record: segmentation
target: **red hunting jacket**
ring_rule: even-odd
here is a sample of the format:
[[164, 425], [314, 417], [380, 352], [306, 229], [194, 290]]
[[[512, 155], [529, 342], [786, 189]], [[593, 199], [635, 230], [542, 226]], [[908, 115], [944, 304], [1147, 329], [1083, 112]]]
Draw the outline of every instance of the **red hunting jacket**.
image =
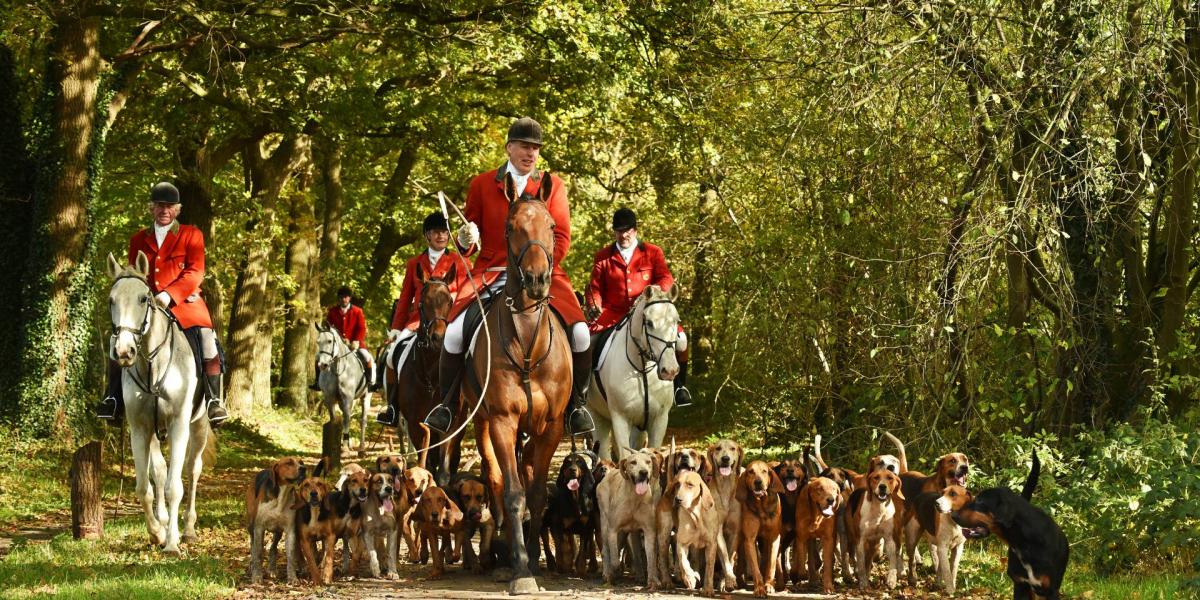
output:
[[614, 244], [608, 245], [595, 254], [591, 279], [585, 294], [588, 302], [601, 308], [601, 314], [594, 323], [589, 324], [589, 329], [594, 333], [610, 328], [620, 321], [630, 310], [638, 296], [648, 285], [658, 285], [665, 291], [669, 290], [674, 281], [661, 248], [650, 243], [638, 242], [627, 264]]
[[420, 323], [419, 303], [422, 284], [417, 265], [427, 277], [442, 278], [454, 267], [455, 271], [454, 281], [448, 282], [450, 294], [455, 294], [464, 285], [471, 287], [467, 280], [467, 272], [470, 262], [464, 267], [462, 259], [447, 249], [435, 267], [431, 265], [428, 250], [408, 260], [401, 294], [396, 303], [390, 326], [391, 329], [400, 330], [405, 329], [416, 330]]
[[[509, 206], [504, 194], [506, 164], [499, 168], [476, 176], [470, 184], [464, 213], [469, 221], [476, 223], [480, 231], [480, 245], [471, 274], [481, 290], [499, 277], [507, 263], [507, 250], [505, 232]], [[535, 197], [546, 176], [553, 180], [553, 191], [546, 205], [555, 223], [553, 254], [554, 264], [551, 281], [551, 307], [561, 316], [568, 327], [585, 319], [575, 296], [569, 279], [561, 264], [570, 247], [570, 216], [566, 191], [560, 177], [539, 171], [531, 175], [522, 196]], [[474, 290], [468, 282], [461, 288], [449, 318], [454, 319], [475, 297]], [[467, 255], [474, 254], [473, 249], [463, 249]]]
[[157, 244], [153, 226], [139, 231], [132, 236], [129, 243], [128, 258], [130, 264], [134, 264], [139, 250], [149, 258], [149, 271], [148, 282], [154, 295], [164, 291], [172, 298], [171, 311], [184, 329], [197, 326], [209, 328], [213, 326], [207, 305], [200, 295], [200, 288], [205, 272], [205, 249], [203, 235], [196, 227], [175, 222], [164, 238], [161, 249]]
[[344, 339], [349, 342], [358, 341], [360, 346], [365, 345], [366, 327], [364, 315], [361, 308], [352, 303], [344, 314], [339, 305], [334, 305], [328, 310], [326, 320], [335, 330], [339, 331]]

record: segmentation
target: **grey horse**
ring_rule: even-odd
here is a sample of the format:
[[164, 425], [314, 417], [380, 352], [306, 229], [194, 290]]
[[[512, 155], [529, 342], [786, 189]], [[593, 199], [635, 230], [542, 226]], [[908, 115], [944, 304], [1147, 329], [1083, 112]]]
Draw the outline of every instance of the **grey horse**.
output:
[[[109, 295], [109, 307], [113, 330], [110, 342], [110, 357], [122, 367], [122, 387], [136, 474], [136, 496], [141, 500], [151, 541], [170, 554], [179, 554], [180, 533], [178, 521], [180, 504], [184, 493], [183, 476], [188, 479], [188, 504], [182, 541], [195, 541], [197, 484], [205, 462], [212, 464], [215, 452], [215, 440], [202, 403], [194, 402], [198, 384], [196, 364], [188, 341], [168, 310], [157, 303], [146, 280], [150, 261], [140, 251], [133, 266], [121, 266], [111, 253], [108, 257], [108, 273], [113, 280]], [[169, 454], [169, 462], [164, 459], [159, 431], [164, 432]]]
[[359, 455], [365, 453], [367, 418], [370, 399], [368, 374], [354, 351], [345, 343], [340, 334], [326, 323], [317, 324], [317, 366], [319, 371], [318, 382], [331, 422], [335, 419], [335, 404], [340, 406], [343, 415], [342, 426], [342, 443], [348, 450], [350, 446], [350, 422], [352, 415], [354, 400], [361, 398], [360, 437]]

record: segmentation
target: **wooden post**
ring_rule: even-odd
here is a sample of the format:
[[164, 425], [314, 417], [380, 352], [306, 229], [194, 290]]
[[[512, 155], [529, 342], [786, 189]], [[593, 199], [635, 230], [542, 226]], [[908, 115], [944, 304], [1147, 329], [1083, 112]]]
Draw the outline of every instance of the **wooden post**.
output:
[[342, 431], [342, 415], [339, 414], [330, 421], [324, 424], [322, 430], [322, 456], [329, 458], [327, 476], [335, 474], [340, 470], [341, 464], [342, 441], [341, 437]]
[[75, 539], [98, 539], [103, 537], [102, 475], [102, 445], [100, 441], [92, 441], [80, 448], [74, 453], [70, 470], [70, 490], [72, 521], [72, 534]]

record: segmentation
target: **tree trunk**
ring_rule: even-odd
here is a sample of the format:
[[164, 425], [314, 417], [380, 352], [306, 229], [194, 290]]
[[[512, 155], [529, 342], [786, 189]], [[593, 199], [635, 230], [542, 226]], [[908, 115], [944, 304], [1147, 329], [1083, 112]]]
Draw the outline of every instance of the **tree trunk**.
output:
[[270, 307], [268, 303], [268, 265], [275, 209], [279, 195], [294, 171], [304, 159], [308, 144], [307, 135], [288, 134], [267, 158], [261, 141], [243, 152], [251, 177], [251, 200], [260, 210], [259, 217], [247, 224], [246, 253], [242, 261], [232, 305], [228, 336], [229, 380], [227, 396], [229, 407], [237, 415], [248, 416], [253, 406], [270, 406], [270, 365], [272, 338]]
[[33, 209], [33, 232], [28, 272], [40, 275], [28, 280], [24, 291], [22, 379], [18, 401], [25, 432], [36, 436], [64, 430], [67, 406], [83, 406], [83, 382], [94, 332], [91, 320], [97, 282], [89, 261], [93, 243], [89, 219], [89, 205], [94, 192], [92, 174], [98, 171], [101, 158], [96, 143], [97, 99], [100, 67], [98, 18], [59, 17], [53, 32], [46, 78], [47, 91], [54, 98], [44, 122], [48, 124], [44, 139], [37, 141], [39, 169]]
[[[1176, 107], [1173, 116], [1175, 136], [1172, 160], [1172, 188], [1165, 218], [1165, 295], [1162, 302], [1161, 319], [1157, 335], [1158, 352], [1160, 359], [1178, 374], [1182, 358], [1173, 356], [1177, 349], [1180, 329], [1183, 324], [1188, 298], [1187, 290], [1193, 252], [1191, 241], [1195, 225], [1193, 216], [1196, 188], [1197, 137], [1194, 129], [1200, 122], [1198, 94], [1195, 69], [1200, 67], [1200, 17], [1194, 3], [1177, 0], [1172, 3], [1175, 20], [1183, 27], [1182, 38], [1175, 47], [1180, 67], [1173, 75]], [[1179, 387], [1171, 386], [1168, 392], [1168, 403], [1173, 415], [1181, 415], [1186, 405], [1186, 395]]]
[[326, 472], [331, 474], [340, 471], [341, 463], [342, 439], [342, 423], [343, 415], [337, 413], [331, 421], [325, 423], [322, 428], [322, 456], [329, 459]]
[[75, 539], [98, 539], [103, 537], [104, 520], [102, 498], [102, 442], [94, 440], [76, 450], [74, 454], [69, 474], [72, 523], [72, 534]]
[[410, 141], [403, 146], [391, 176], [383, 191], [383, 196], [385, 203], [380, 212], [383, 216], [377, 241], [372, 253], [369, 271], [363, 298], [364, 303], [375, 297], [381, 280], [391, 267], [392, 260], [399, 249], [421, 238], [415, 232], [402, 232], [397, 216], [398, 208], [406, 204], [405, 187], [417, 160], [420, 144]]
[[312, 264], [315, 258], [316, 241], [315, 236], [316, 225], [311, 198], [306, 193], [296, 192], [291, 195], [289, 206], [289, 239], [285, 262], [285, 271], [291, 279], [292, 285], [283, 290], [285, 329], [282, 359], [279, 404], [299, 410], [307, 409], [307, 389], [308, 379], [311, 375], [312, 353], [313, 311], [310, 305], [310, 279], [314, 271]]
[[336, 299], [335, 287], [328, 289], [325, 294], [321, 295], [322, 281], [325, 274], [334, 272], [338, 254], [343, 214], [343, 198], [344, 194], [341, 176], [342, 166], [342, 149], [340, 143], [324, 137], [316, 147], [319, 162], [324, 200], [323, 219], [319, 251], [319, 260], [315, 267], [310, 286], [316, 290], [318, 295], [317, 305], [312, 307], [315, 319], [321, 306], [334, 303]]

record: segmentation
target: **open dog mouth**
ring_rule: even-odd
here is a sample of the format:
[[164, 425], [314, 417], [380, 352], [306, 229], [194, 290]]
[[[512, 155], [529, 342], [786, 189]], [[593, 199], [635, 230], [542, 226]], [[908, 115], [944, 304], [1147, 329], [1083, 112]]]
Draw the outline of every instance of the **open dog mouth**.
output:
[[889, 494], [885, 491], [883, 492], [878, 492], [876, 493], [876, 497], [881, 501], [887, 501], [889, 498]]
[[650, 486], [648, 479], [648, 474], [644, 473], [640, 473], [635, 483], [634, 490], [636, 494], [640, 496], [648, 493]]
[[951, 475], [949, 478], [951, 484], [958, 485], [966, 488], [968, 476], [967, 472], [964, 472], [960, 474]]
[[962, 527], [962, 534], [969, 539], [980, 539], [988, 536], [990, 532], [986, 526], [980, 525], [979, 526], [969, 527]]
[[793, 477], [789, 477], [784, 479], [784, 483], [785, 489], [789, 492], [793, 492], [797, 490], [799, 486], [798, 478]]
[[821, 510], [821, 514], [825, 516], [830, 517], [834, 515], [833, 505], [828, 505]]
[[723, 476], [730, 476], [733, 471], [731, 465], [723, 465], [718, 468], [718, 472]]
[[578, 478], [572, 478], [567, 482], [566, 486], [569, 491], [575, 492], [580, 489], [580, 484]]

